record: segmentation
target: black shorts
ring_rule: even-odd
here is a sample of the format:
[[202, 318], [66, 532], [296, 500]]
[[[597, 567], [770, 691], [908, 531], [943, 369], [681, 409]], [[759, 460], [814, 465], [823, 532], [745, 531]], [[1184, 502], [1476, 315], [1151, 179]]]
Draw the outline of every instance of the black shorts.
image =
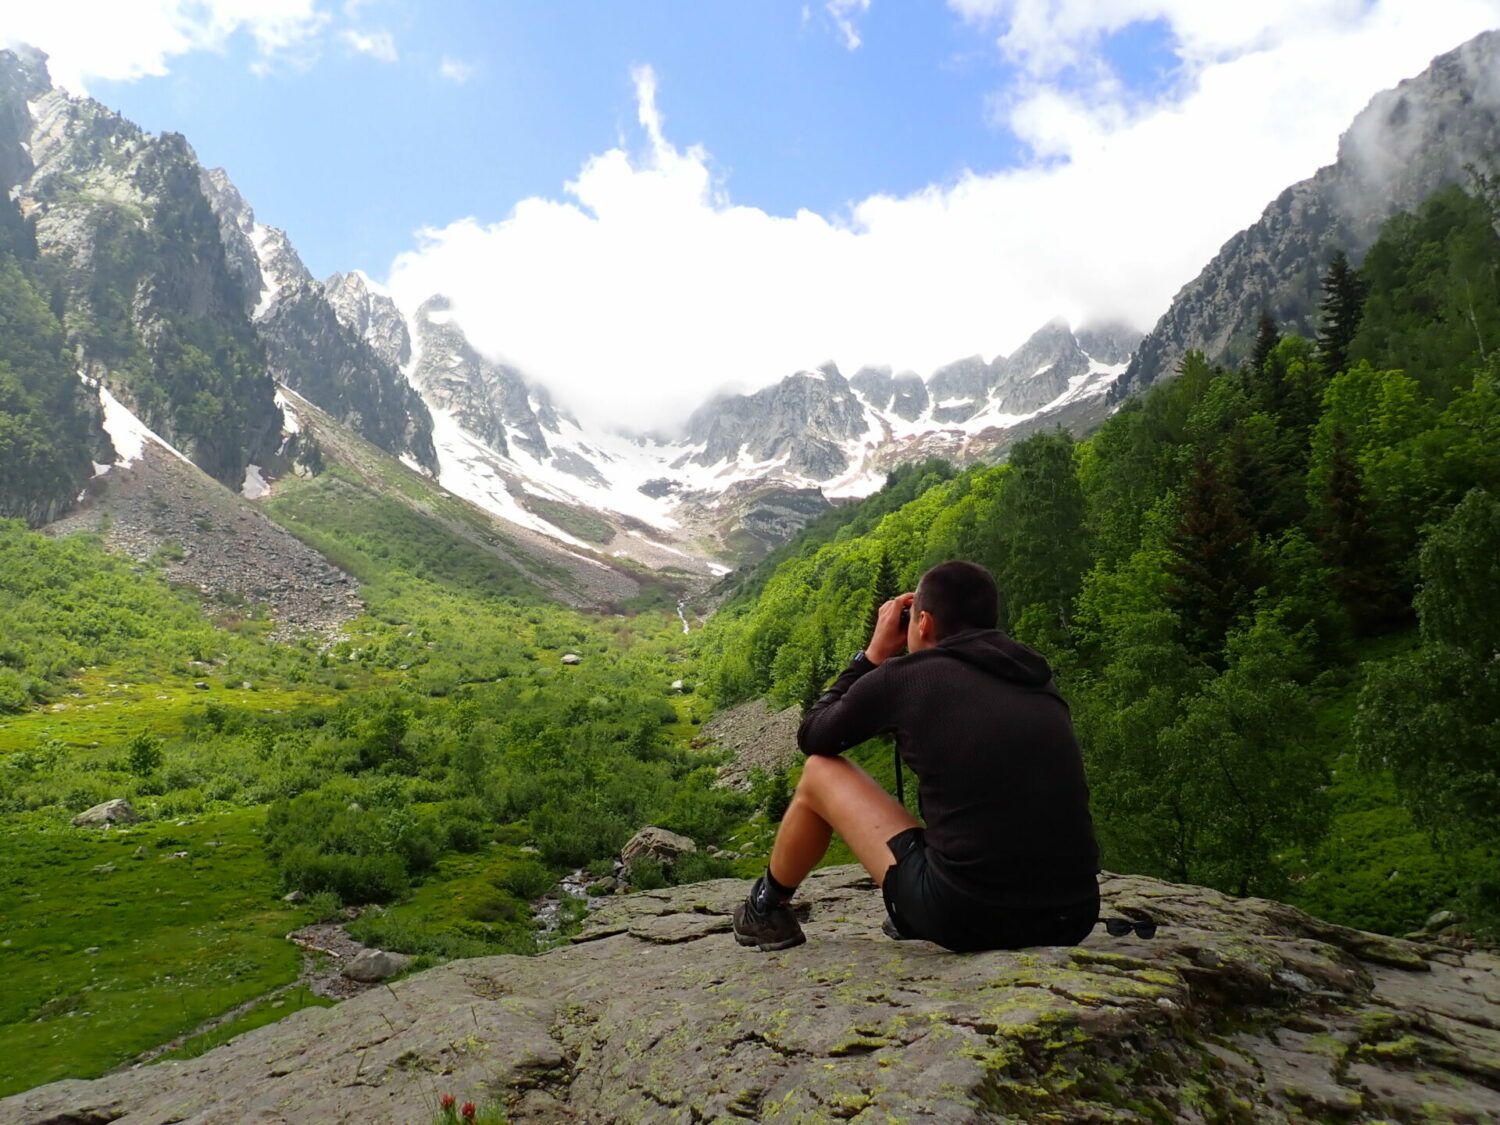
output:
[[905, 830], [887, 841], [897, 862], [887, 870], [882, 888], [885, 904], [893, 924], [903, 937], [927, 940], [958, 952], [1043, 946], [1073, 946], [1083, 940], [1095, 927], [1100, 912], [1097, 889], [1089, 899], [1070, 905], [1040, 909], [991, 906], [955, 893], [934, 873], [928, 861], [924, 830], [918, 827]]

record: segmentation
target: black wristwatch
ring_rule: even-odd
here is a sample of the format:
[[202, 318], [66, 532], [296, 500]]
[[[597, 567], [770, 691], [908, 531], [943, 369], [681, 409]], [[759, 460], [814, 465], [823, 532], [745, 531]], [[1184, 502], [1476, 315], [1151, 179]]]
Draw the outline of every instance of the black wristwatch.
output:
[[876, 665], [868, 658], [863, 649], [855, 652], [849, 662], [850, 667], [856, 667], [862, 670], [873, 669]]

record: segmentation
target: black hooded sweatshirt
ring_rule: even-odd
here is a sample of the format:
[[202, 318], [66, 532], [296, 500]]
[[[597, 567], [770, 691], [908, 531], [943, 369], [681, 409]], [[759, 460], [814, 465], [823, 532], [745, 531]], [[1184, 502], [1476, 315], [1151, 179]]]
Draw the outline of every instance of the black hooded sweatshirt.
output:
[[807, 713], [797, 734], [804, 754], [836, 755], [878, 734], [893, 734], [901, 757], [918, 778], [929, 863], [941, 881], [965, 898], [1000, 907], [1041, 908], [1079, 903], [1095, 894], [1098, 859], [1082, 759], [1066, 704], [1056, 690], [1046, 658], [998, 630], [971, 629], [944, 638], [935, 647], [888, 659], [876, 667], [857, 657]]

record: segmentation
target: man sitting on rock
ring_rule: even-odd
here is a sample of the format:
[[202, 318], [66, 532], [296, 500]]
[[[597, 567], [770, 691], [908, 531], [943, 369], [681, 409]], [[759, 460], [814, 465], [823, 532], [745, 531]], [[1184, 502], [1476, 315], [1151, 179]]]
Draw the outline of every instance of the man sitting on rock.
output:
[[[953, 560], [928, 570], [915, 590], [883, 604], [870, 641], [806, 715], [798, 732], [798, 745], [808, 756], [802, 777], [778, 830], [767, 870], [733, 914], [736, 941], [766, 951], [790, 948], [806, 940], [789, 901], [838, 833], [882, 890], [889, 917], [884, 928], [891, 937], [929, 940], [956, 951], [1078, 944], [1098, 919], [1098, 858], [1082, 761], [1066, 703], [1055, 689], [1047, 660], [997, 629], [999, 597], [992, 575], [976, 564]], [[900, 758], [916, 773], [925, 828], [863, 769], [840, 754], [881, 733], [893, 735]]]

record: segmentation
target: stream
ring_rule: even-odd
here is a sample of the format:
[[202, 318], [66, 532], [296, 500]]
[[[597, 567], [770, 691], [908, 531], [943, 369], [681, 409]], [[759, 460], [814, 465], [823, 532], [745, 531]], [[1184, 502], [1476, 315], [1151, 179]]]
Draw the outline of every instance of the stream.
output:
[[685, 600], [679, 600], [677, 603], [677, 613], [682, 623], [683, 634], [688, 634], [690, 630], [689, 624], [684, 612]]

